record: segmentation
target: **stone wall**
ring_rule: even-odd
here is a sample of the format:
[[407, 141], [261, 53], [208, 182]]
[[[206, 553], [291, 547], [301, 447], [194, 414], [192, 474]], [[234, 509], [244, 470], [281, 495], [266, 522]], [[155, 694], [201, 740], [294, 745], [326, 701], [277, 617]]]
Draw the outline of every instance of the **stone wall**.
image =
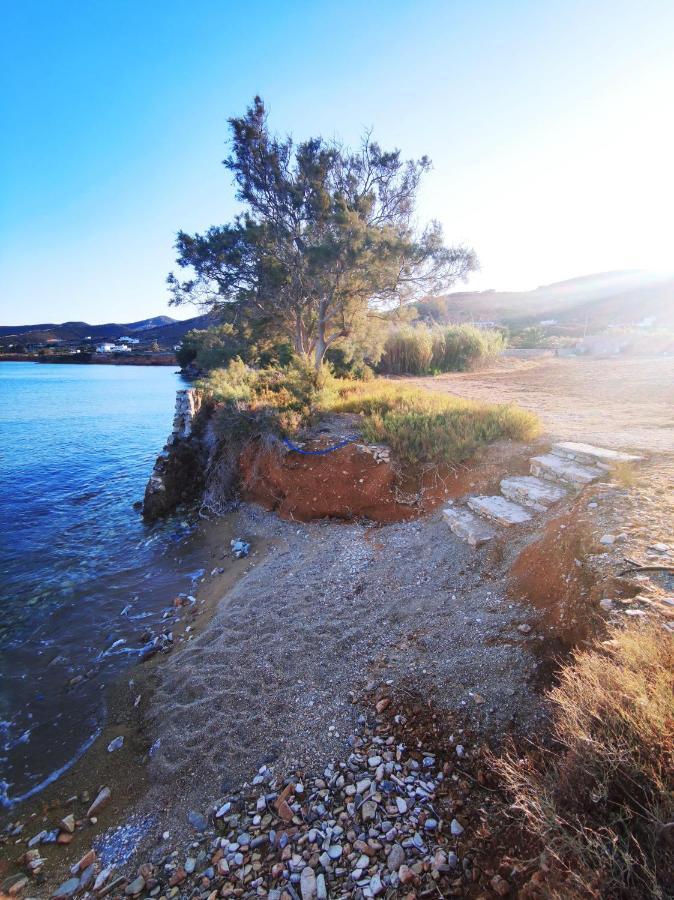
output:
[[151, 521], [174, 510], [180, 504], [193, 502], [203, 494], [207, 452], [195, 430], [195, 419], [202, 406], [202, 396], [194, 387], [177, 392], [172, 432], [157, 459], [145, 490], [143, 505], [143, 517]]

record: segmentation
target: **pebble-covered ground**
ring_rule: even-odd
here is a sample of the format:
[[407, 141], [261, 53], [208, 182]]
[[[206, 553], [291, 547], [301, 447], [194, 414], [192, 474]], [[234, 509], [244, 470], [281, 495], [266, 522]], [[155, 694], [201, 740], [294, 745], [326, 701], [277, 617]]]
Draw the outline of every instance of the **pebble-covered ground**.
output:
[[[235, 531], [254, 546], [263, 536], [270, 549], [230, 590], [204, 628], [196, 631], [155, 668], [156, 691], [142, 706], [147, 736], [148, 794], [123, 821], [101, 833], [109, 798], [94, 791], [76, 815], [48, 814], [41, 829], [24, 824], [11, 838], [21, 872], [4, 882], [10, 897], [52, 897], [55, 871], [45, 869], [44, 846], [58, 841], [72, 870], [55, 896], [198, 898], [265, 896], [278, 900], [387, 896], [492, 896], [514, 894], [539, 871], [535, 848], [524, 863], [510, 858], [504, 803], [485, 781], [480, 742], [510, 732], [532, 734], [543, 724], [540, 653], [551, 626], [542, 608], [518, 600], [508, 589], [508, 569], [522, 546], [543, 533], [545, 521], [491, 549], [475, 551], [451, 538], [439, 513], [416, 521], [374, 528], [364, 523], [290, 523], [246, 504], [235, 515]], [[570, 557], [569, 568], [592, 568], [598, 581], [587, 595], [593, 616], [671, 620], [672, 576], [663, 571], [631, 575], [632, 591], [619, 575], [629, 560], [664, 569], [672, 563], [671, 460], [659, 456], [617, 481], [587, 489], [570, 510], [556, 510], [561, 530], [576, 516], [589, 536], [582, 561]], [[410, 707], [457, 724], [435, 734], [428, 720], [409, 730]], [[134, 751], [127, 741], [113, 751], [122, 768]], [[68, 854], [73, 837], [92, 849]], [[623, 587], [614, 594], [600, 591], [602, 580]]]

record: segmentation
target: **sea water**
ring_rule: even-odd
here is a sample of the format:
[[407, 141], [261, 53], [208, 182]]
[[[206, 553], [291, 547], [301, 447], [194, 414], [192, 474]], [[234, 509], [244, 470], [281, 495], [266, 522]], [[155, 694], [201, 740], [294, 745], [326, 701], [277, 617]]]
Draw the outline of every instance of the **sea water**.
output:
[[174, 550], [190, 526], [176, 518], [148, 527], [133, 504], [141, 499], [155, 459], [171, 429], [176, 389], [186, 385], [171, 367], [153, 367], [2, 362], [0, 368], [0, 806], [10, 807], [36, 793], [70, 766], [97, 736], [103, 715], [103, 686], [140, 653], [143, 629], [154, 622], [178, 589], [190, 589], [190, 575], [180, 570]]

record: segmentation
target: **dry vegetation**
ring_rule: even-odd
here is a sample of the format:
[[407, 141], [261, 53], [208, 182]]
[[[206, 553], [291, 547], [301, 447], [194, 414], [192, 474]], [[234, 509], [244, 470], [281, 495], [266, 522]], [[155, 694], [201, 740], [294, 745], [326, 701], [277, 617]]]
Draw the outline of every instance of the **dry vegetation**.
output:
[[468, 325], [450, 325], [440, 326], [410, 325], [392, 330], [386, 340], [379, 368], [382, 373], [391, 374], [423, 375], [433, 373], [463, 371], [480, 367], [492, 360], [503, 350], [505, 343], [503, 335], [499, 331], [481, 329]]
[[310, 367], [295, 363], [283, 369], [254, 369], [235, 359], [226, 369], [214, 370], [200, 385], [209, 397], [219, 405], [222, 434], [238, 430], [292, 434], [324, 415], [347, 412], [361, 414], [361, 432], [367, 442], [388, 444], [402, 464], [453, 463], [466, 459], [480, 447], [503, 438], [527, 441], [538, 433], [538, 422], [536, 416], [517, 407], [480, 403], [437, 394], [383, 380], [359, 381], [336, 379], [326, 371], [316, 374]]
[[564, 887], [546, 887], [548, 897], [563, 897], [670, 898], [674, 889], [674, 635], [655, 626], [612, 631], [609, 638], [590, 649], [576, 652], [561, 671], [558, 685], [550, 691], [554, 745], [552, 751], [540, 751], [521, 759], [513, 751], [492, 760], [513, 797], [514, 805], [533, 837], [542, 841]]

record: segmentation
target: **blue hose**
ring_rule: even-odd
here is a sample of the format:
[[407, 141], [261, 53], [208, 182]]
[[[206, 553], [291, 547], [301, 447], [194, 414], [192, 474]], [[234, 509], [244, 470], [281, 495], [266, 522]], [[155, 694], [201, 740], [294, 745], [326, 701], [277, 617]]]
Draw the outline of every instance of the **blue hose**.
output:
[[283, 442], [291, 451], [306, 455], [324, 455], [335, 451], [359, 439], [359, 436], [355, 436], [344, 440], [330, 447], [318, 450], [305, 450], [292, 443], [288, 438], [283, 438]]

